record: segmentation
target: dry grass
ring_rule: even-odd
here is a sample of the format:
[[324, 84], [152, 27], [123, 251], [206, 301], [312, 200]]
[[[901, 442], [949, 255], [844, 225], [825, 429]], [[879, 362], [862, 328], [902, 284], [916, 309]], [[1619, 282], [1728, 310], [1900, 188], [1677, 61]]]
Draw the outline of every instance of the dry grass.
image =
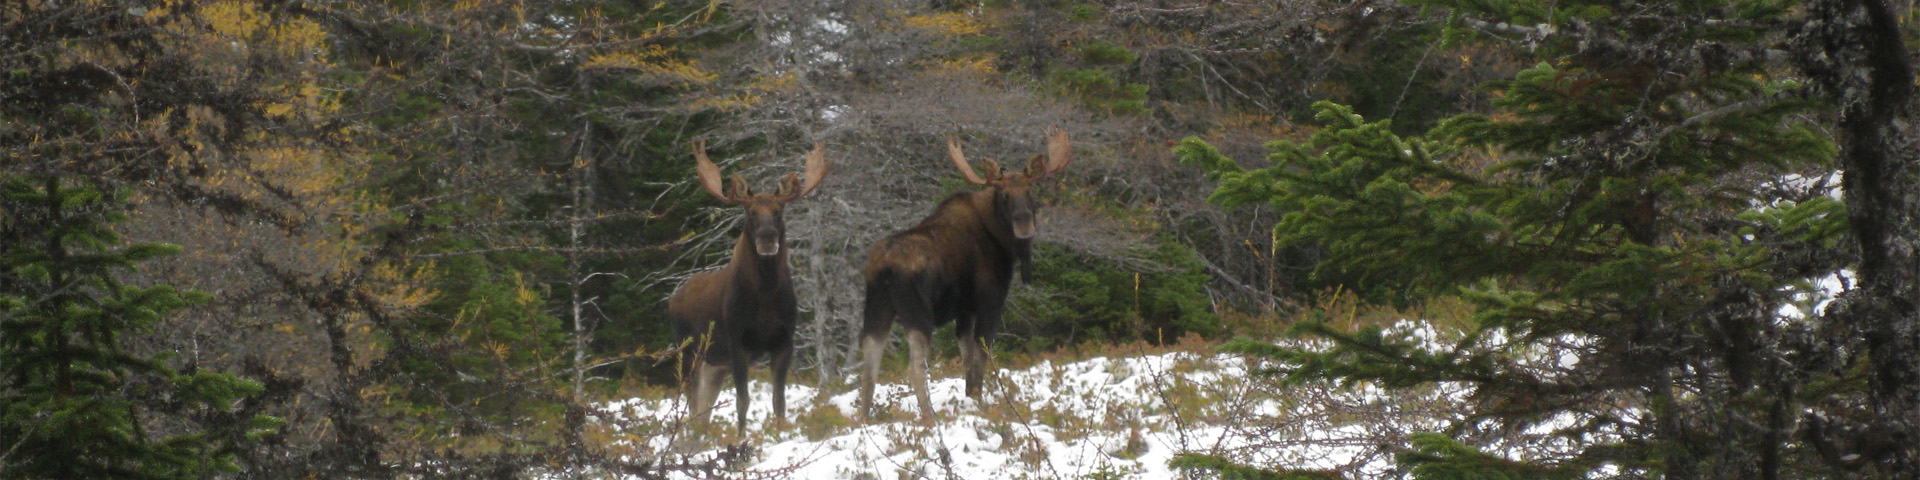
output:
[[[1329, 385], [1290, 385], [1244, 373], [1257, 367], [1257, 361], [1217, 355], [1218, 343], [1192, 336], [1161, 343], [1136, 342], [1114, 345], [1081, 345], [1056, 351], [999, 355], [980, 402], [948, 399], [936, 389], [936, 424], [919, 423], [912, 394], [876, 400], [876, 417], [862, 421], [827, 400], [856, 388], [845, 381], [813, 386], [810, 375], [794, 375], [795, 384], [819, 389], [809, 401], [789, 397], [789, 421], [751, 424], [747, 436], [736, 433], [729, 416], [684, 433], [717, 444], [771, 445], [785, 441], [838, 442], [852, 433], [866, 449], [856, 462], [869, 470], [841, 475], [847, 478], [897, 471], [904, 478], [943, 478], [955, 471], [954, 456], [973, 453], [949, 449], [948, 443], [958, 441], [999, 456], [1020, 474], [1041, 478], [1129, 478], [1140, 473], [1146, 455], [1186, 450], [1233, 457], [1329, 441], [1301, 436], [1342, 426], [1391, 423], [1453, 408], [1442, 400], [1392, 397], [1389, 404], [1374, 404]], [[1466, 322], [1461, 304], [1441, 302], [1401, 311], [1360, 306], [1351, 295], [1332, 292], [1317, 305], [1319, 315], [1340, 329], [1385, 324], [1412, 314], [1429, 315], [1442, 328]], [[897, 393], [907, 378], [903, 348], [893, 348], [880, 380]], [[934, 356], [928, 368], [934, 380], [958, 378], [964, 369], [956, 354]], [[1408, 431], [1367, 429], [1366, 440], [1348, 437], [1337, 441], [1391, 446]], [[1234, 320], [1277, 332], [1305, 315]], [[638, 397], [661, 398], [678, 393], [674, 387], [636, 385], [625, 390]], [[1191, 436], [1191, 432], [1224, 427], [1240, 446], [1226, 449], [1217, 437]], [[1062, 453], [1106, 459], [1075, 464], [1072, 471], [1057, 471]], [[975, 437], [954, 438], [953, 422], [961, 421]], [[1364, 462], [1326, 467], [1360, 474]], [[1136, 392], [1115, 397], [1112, 387], [1123, 382]], [[682, 426], [675, 420], [657, 426], [679, 434]], [[605, 441], [634, 437], [610, 432], [595, 439]], [[764, 368], [754, 369], [755, 379], [768, 380]], [[1075, 453], [1058, 451], [1068, 444], [1077, 445]], [[1256, 463], [1286, 459], [1248, 458]], [[1419, 397], [1431, 393], [1405, 392]], [[1383, 457], [1360, 457], [1367, 462]]]

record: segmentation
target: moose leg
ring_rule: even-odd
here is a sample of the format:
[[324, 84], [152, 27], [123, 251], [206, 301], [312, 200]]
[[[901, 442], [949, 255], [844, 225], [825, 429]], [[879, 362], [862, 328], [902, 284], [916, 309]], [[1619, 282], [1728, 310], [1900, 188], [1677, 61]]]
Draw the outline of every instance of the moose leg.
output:
[[859, 383], [859, 403], [858, 408], [862, 417], [871, 419], [875, 384], [881, 372], [881, 361], [887, 346], [887, 333], [875, 334], [862, 334], [860, 346], [862, 361]]
[[928, 383], [928, 360], [930, 349], [929, 334], [921, 329], [907, 328], [906, 335], [910, 355], [908, 374], [921, 411], [920, 417], [922, 421], [930, 421], [933, 417], [933, 408], [930, 399]]
[[984, 339], [971, 335], [962, 335], [959, 340], [961, 344], [961, 354], [965, 368], [964, 382], [966, 395], [970, 398], [979, 399], [983, 388], [984, 378], [990, 354], [985, 350]]
[[959, 334], [962, 355], [965, 366], [965, 393], [969, 398], [980, 399], [986, 376], [992, 360], [989, 348], [998, 329], [1005, 298], [1003, 294], [997, 297], [983, 297], [974, 314], [969, 318], [961, 317], [962, 325], [969, 327]]
[[744, 350], [737, 349], [730, 358], [732, 367], [735, 390], [737, 424], [740, 432], [744, 434], [747, 421], [747, 414], [749, 403], [749, 393], [748, 386], [750, 377], [748, 369], [747, 354]]
[[862, 361], [860, 369], [858, 411], [862, 418], [871, 419], [875, 384], [881, 372], [881, 362], [890, 336], [895, 313], [891, 302], [891, 294], [883, 284], [870, 282], [867, 287], [862, 329], [859, 348]]
[[701, 363], [695, 369], [695, 378], [689, 379], [692, 383], [691, 388], [687, 389], [690, 414], [690, 423], [697, 425], [703, 425], [708, 422], [711, 410], [717, 398], [721, 377], [726, 371], [728, 367], [721, 365], [716, 365]]
[[774, 351], [771, 355], [770, 366], [773, 379], [771, 396], [772, 396], [773, 413], [770, 420], [777, 423], [783, 423], [785, 419], [785, 406], [784, 393], [787, 375], [793, 355], [793, 348], [790, 343]]

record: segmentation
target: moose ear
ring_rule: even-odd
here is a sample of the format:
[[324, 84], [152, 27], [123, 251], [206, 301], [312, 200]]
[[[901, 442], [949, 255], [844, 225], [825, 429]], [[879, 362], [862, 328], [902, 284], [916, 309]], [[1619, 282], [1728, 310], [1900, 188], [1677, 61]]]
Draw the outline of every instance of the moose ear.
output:
[[776, 193], [776, 196], [784, 198], [796, 197], [801, 190], [802, 184], [801, 177], [795, 173], [790, 173], [783, 178]]
[[995, 182], [999, 181], [1001, 173], [1000, 166], [996, 160], [992, 159], [984, 159], [980, 160], [980, 172], [988, 182]]
[[734, 173], [730, 178], [728, 195], [732, 200], [739, 201], [743, 201], [751, 198], [751, 193], [750, 188], [746, 180], [738, 173]]
[[1046, 155], [1036, 154], [1030, 158], [1024, 175], [1030, 179], [1038, 179], [1048, 175], [1048, 161]]

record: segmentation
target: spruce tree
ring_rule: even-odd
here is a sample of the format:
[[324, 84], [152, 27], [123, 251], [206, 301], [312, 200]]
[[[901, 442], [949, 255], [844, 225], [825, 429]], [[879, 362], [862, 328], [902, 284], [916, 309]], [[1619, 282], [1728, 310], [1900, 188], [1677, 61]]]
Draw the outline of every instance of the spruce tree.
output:
[[247, 436], [266, 432], [275, 422], [270, 418], [254, 418], [252, 432], [210, 432], [192, 427], [193, 416], [222, 411], [262, 389], [259, 384], [227, 374], [178, 370], [169, 366], [167, 355], [140, 355], [124, 347], [127, 337], [148, 329], [177, 308], [206, 299], [204, 294], [161, 285], [143, 287], [121, 283], [117, 275], [141, 261], [177, 252], [178, 246], [150, 243], [123, 245], [110, 224], [124, 218], [120, 197], [83, 184], [42, 176], [0, 179], [0, 440], [0, 478], [196, 478], [238, 470], [232, 449]]
[[[1475, 305], [1467, 332], [1439, 349], [1382, 328], [1343, 330], [1315, 320], [1297, 324], [1294, 334], [1332, 340], [1330, 349], [1290, 348], [1243, 340], [1230, 348], [1272, 359], [1285, 380], [1375, 384], [1392, 389], [1454, 381], [1471, 387], [1470, 414], [1440, 433], [1417, 435], [1399, 448], [1401, 465], [1413, 478], [1848, 478], [1887, 472], [1832, 464], [1799, 439], [1808, 426], [1802, 413], [1856, 400], [1862, 380], [1857, 372], [1811, 369], [1797, 363], [1830, 326], [1821, 318], [1780, 313], [1808, 289], [1808, 281], [1850, 267], [1845, 206], [1831, 195], [1834, 145], [1811, 121], [1824, 111], [1775, 56], [1799, 13], [1790, 3], [1765, 1], [1619, 2], [1440, 1], [1424, 2], [1449, 14], [1446, 42], [1496, 41], [1538, 58], [1539, 64], [1493, 86], [1496, 113], [1455, 115], [1423, 135], [1404, 137], [1337, 104], [1316, 104], [1317, 131], [1306, 141], [1269, 144], [1271, 167], [1246, 170], [1197, 138], [1186, 139], [1175, 152], [1221, 181], [1210, 201], [1227, 206], [1262, 202], [1285, 212], [1273, 234], [1287, 244], [1325, 253], [1312, 275], [1346, 285], [1377, 301], [1411, 304], [1449, 295]], [[1558, 453], [1520, 459], [1484, 449], [1528, 431], [1547, 431], [1571, 445]]]

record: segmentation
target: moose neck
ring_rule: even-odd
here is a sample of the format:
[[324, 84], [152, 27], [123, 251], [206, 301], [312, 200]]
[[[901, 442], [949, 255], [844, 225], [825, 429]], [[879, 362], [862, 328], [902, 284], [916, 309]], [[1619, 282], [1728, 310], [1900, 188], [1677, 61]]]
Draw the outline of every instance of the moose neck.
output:
[[997, 193], [997, 187], [991, 187], [971, 193], [970, 200], [978, 212], [982, 212], [981, 224], [988, 234], [1001, 249], [1009, 253], [1014, 264], [1019, 267], [1022, 277], [1030, 281], [1032, 277], [1031, 247], [1032, 243], [1031, 239], [1022, 239], [1015, 236], [1009, 218], [994, 199]]
[[737, 238], [731, 265], [737, 275], [757, 282], [761, 288], [770, 288], [786, 277], [782, 274], [786, 263], [786, 246], [782, 235], [780, 251], [770, 256], [762, 256], [757, 253], [749, 232], [742, 232]]

